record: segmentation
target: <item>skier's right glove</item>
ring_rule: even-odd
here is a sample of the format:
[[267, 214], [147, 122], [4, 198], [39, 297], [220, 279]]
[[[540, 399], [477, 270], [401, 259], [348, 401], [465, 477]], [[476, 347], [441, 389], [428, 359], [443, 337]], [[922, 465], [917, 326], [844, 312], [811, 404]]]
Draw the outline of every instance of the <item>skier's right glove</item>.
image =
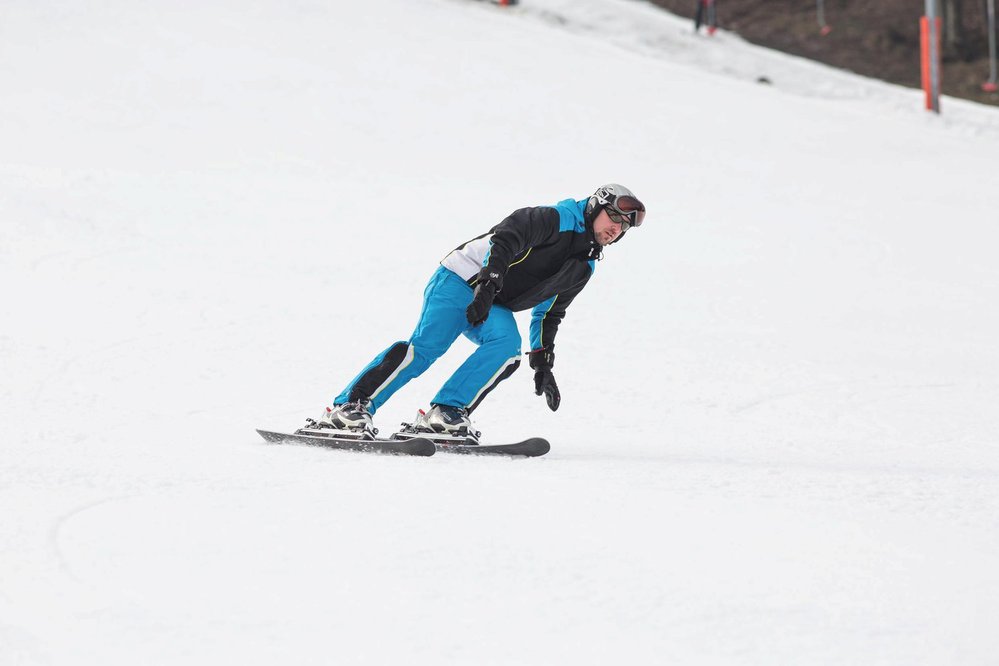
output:
[[539, 396], [544, 393], [548, 407], [555, 412], [560, 404], [560, 393], [554, 378], [552, 371], [554, 360], [554, 354], [553, 349], [542, 349], [530, 352], [529, 357], [530, 366], [535, 370], [535, 393]]
[[502, 286], [502, 276], [486, 267], [480, 273], [474, 292], [472, 302], [466, 307], [466, 319], [472, 326], [477, 326], [486, 321], [495, 296]]

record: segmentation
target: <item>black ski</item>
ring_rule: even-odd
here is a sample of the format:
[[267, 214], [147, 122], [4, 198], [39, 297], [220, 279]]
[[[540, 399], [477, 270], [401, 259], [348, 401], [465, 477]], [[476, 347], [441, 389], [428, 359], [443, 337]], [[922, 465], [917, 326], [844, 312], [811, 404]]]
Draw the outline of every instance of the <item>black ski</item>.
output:
[[516, 443], [492, 445], [477, 444], [475, 439], [458, 436], [452, 436], [434, 433], [414, 431], [411, 425], [404, 423], [404, 429], [391, 436], [392, 440], [407, 441], [413, 438], [424, 438], [430, 440], [436, 445], [437, 451], [450, 453], [480, 455], [502, 455], [520, 457], [541, 457], [550, 451], [550, 443], [542, 438], [532, 438]]
[[256, 429], [265, 441], [272, 443], [291, 443], [311, 445], [343, 450], [402, 455], [433, 456], [437, 449], [432, 441], [421, 437], [404, 440], [377, 439], [369, 440], [340, 438], [332, 436], [280, 433]]
[[531, 438], [517, 443], [493, 445], [474, 445], [436, 442], [437, 451], [449, 453], [476, 455], [500, 455], [520, 457], [538, 457], [547, 454], [550, 450], [550, 443], [542, 438]]

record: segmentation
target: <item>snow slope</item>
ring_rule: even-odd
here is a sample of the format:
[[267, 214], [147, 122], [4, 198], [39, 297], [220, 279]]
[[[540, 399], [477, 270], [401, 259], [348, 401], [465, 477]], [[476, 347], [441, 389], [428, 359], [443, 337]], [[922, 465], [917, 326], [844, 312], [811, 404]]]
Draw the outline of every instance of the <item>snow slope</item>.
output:
[[[919, 94], [751, 47], [730, 35], [695, 40], [686, 22], [626, 0], [531, 0], [514, 10], [458, 0], [125, 2], [9, 1], [0, 8], [0, 575], [0, 664], [429, 663], [988, 664], [999, 656], [999, 383], [996, 194], [997, 111], [947, 99], [941, 119], [919, 111]], [[411, 331], [425, 283], [442, 254], [520, 206], [584, 196], [607, 180], [625, 183], [647, 201], [648, 223], [611, 249], [561, 327], [556, 371], [564, 399], [557, 414], [545, 410], [525, 369], [501, 386], [474, 416], [489, 440], [547, 435], [554, 451], [542, 460], [402, 459], [263, 444], [254, 427], [293, 428], [315, 415], [373, 354]], [[400, 392], [377, 416], [383, 430], [412, 415], [472, 348], [462, 339], [436, 367]]]

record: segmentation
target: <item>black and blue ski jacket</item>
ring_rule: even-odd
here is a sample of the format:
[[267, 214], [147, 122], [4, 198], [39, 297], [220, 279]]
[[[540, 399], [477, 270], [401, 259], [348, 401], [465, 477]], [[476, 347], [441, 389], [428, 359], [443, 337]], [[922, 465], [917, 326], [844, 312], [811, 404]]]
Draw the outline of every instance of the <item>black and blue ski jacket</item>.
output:
[[463, 244], [448, 254], [440, 263], [473, 285], [484, 267], [501, 276], [502, 285], [493, 302], [517, 312], [533, 307], [530, 331], [531, 351], [552, 351], [556, 334], [568, 306], [591, 278], [602, 249], [595, 239], [592, 228], [592, 220], [586, 220], [584, 215], [587, 199], [580, 200], [566, 199], [552, 206], [529, 207], [516, 210], [488, 232]]

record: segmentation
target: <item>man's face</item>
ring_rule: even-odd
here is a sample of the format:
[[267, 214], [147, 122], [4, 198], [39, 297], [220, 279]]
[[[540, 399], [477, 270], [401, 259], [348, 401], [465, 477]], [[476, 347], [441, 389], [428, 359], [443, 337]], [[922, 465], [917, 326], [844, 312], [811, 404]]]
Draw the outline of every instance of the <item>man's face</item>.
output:
[[593, 225], [594, 235], [597, 242], [602, 246], [608, 245], [618, 238], [622, 232], [622, 224], [613, 222], [609, 217], [605, 209], [602, 209], [594, 221]]

